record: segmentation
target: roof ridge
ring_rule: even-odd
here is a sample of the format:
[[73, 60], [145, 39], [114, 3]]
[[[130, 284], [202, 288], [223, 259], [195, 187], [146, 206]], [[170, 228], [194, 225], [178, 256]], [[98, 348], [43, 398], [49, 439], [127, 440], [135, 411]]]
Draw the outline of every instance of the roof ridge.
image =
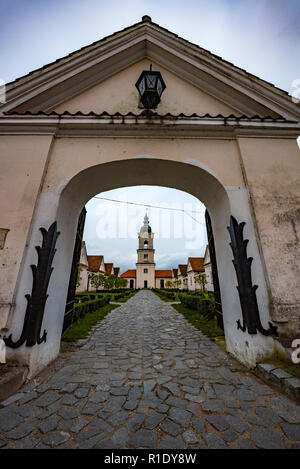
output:
[[137, 27], [144, 25], [147, 27], [153, 27], [165, 32], [179, 40], [187, 44], [200, 50], [205, 55], [210, 56], [219, 61], [229, 65], [245, 75], [249, 78], [254, 77], [266, 85], [268, 85], [286, 96], [290, 96], [288, 92], [267, 81], [240, 67], [207, 49], [206, 49], [199, 45], [188, 40], [164, 27], [159, 24], [152, 21], [151, 18], [144, 15], [141, 21], [138, 22], [124, 28], [106, 36], [65, 55], [26, 74], [21, 76], [6, 84], [6, 86], [17, 85], [19, 81], [40, 71], [56, 64], [90, 48], [108, 40]]
[[146, 23], [143, 21], [141, 21], [110, 34], [87, 45], [83, 46], [78, 49], [55, 60], [35, 69], [28, 73], [19, 77], [12, 81], [7, 83], [6, 86], [12, 85], [13, 84], [17, 82], [26, 77], [33, 75], [33, 74], [53, 65], [61, 61], [71, 57], [76, 54], [99, 43], [109, 39], [132, 28], [136, 27], [141, 24]]

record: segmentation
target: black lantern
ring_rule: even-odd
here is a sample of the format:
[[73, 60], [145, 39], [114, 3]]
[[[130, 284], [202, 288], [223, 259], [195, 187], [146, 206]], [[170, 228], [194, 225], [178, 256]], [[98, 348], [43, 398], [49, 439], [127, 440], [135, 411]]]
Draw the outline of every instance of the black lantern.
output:
[[166, 86], [160, 72], [156, 71], [152, 71], [152, 65], [150, 65], [150, 70], [143, 71], [140, 76], [135, 85], [140, 95], [142, 103], [146, 110], [155, 109], [159, 103], [162, 93], [166, 87]]

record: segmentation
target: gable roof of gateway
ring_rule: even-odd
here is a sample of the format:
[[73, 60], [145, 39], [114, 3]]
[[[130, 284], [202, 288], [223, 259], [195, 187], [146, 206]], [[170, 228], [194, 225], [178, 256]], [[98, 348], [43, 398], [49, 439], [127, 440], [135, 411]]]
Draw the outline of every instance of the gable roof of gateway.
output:
[[143, 16], [141, 21], [115, 32], [81, 48], [40, 67], [26, 74], [15, 79], [7, 84], [7, 88], [19, 84], [19, 82], [28, 78], [32, 78], [35, 74], [39, 74], [39, 72], [49, 69], [57, 68], [61, 63], [65, 64], [69, 61], [86, 52], [99, 46], [121, 34], [142, 26], [151, 24], [152, 27], [155, 27], [162, 31], [171, 35], [178, 40], [198, 49], [203, 53], [212, 57], [217, 60], [225, 63], [246, 74], [250, 78], [256, 78], [267, 85], [272, 87], [282, 93], [288, 96], [288, 92], [277, 87], [273, 84], [254, 75], [242, 68], [204, 48], [183, 38], [169, 30], [154, 22], [152, 20], [148, 15]]
[[119, 276], [120, 270], [120, 268], [118, 267], [114, 267], [113, 270], [113, 272], [115, 276]]
[[[59, 102], [63, 102], [62, 97], [63, 92], [69, 93], [71, 97], [91, 87], [130, 65], [146, 57], [150, 60], [157, 60], [161, 65], [165, 65], [172, 72], [180, 76], [209, 94], [224, 102], [228, 99], [228, 87], [231, 91], [231, 98], [235, 100], [236, 106], [232, 106], [239, 112], [249, 115], [255, 114], [254, 109], [262, 115], [270, 114], [274, 117], [282, 116], [298, 120], [300, 116], [300, 106], [294, 103], [286, 91], [280, 89], [199, 46], [184, 39], [164, 28], [156, 23], [152, 22], [150, 17], [144, 16], [142, 21], [97, 41], [15, 80], [7, 85], [7, 103], [1, 106], [2, 111], [8, 111], [20, 107], [22, 111], [29, 109], [34, 111], [53, 109]], [[34, 98], [43, 94], [42, 103], [34, 102]], [[249, 103], [242, 103], [242, 96], [247, 97]], [[65, 81], [69, 80], [69, 86], [65, 86]], [[130, 54], [125, 59], [124, 53]]]

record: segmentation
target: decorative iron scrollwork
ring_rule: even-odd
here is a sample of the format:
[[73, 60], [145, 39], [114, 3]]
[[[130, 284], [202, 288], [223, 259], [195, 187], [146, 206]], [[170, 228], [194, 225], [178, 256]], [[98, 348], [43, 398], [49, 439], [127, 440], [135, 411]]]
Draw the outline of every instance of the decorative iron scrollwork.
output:
[[235, 268], [238, 284], [237, 289], [238, 289], [242, 312], [243, 320], [243, 324], [242, 326], [240, 320], [237, 321], [238, 328], [244, 332], [248, 330], [249, 334], [256, 334], [258, 330], [263, 335], [268, 336], [273, 334], [277, 336], [277, 327], [270, 322], [269, 323], [269, 329], [265, 329], [262, 325], [260, 319], [256, 295], [257, 285], [252, 285], [251, 266], [253, 259], [252, 257], [247, 257], [247, 245], [249, 240], [243, 238], [243, 230], [246, 223], [245, 222], [239, 223], [237, 221], [232, 215], [230, 218], [230, 226], [227, 228], [229, 232], [231, 240], [230, 244], [234, 258], [233, 263]]
[[50, 278], [53, 270], [52, 263], [56, 251], [55, 247], [57, 239], [60, 233], [57, 230], [57, 222], [54, 222], [47, 231], [45, 228], [40, 228], [43, 237], [42, 246], [36, 246], [38, 257], [38, 261], [37, 265], [31, 265], [33, 280], [32, 290], [31, 294], [26, 294], [27, 304], [22, 333], [19, 339], [15, 343], [12, 339], [12, 333], [8, 338], [4, 337], [3, 339], [8, 347], [14, 348], [18, 348], [26, 342], [26, 346], [32, 346], [46, 341], [47, 333], [45, 329], [42, 336], [40, 335], [45, 306], [48, 296], [47, 291]]

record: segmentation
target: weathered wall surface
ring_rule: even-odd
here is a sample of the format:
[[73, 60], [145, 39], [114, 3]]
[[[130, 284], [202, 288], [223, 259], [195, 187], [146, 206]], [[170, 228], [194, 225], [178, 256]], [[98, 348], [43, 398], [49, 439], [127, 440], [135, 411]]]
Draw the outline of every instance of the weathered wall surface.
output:
[[[76, 220], [83, 206], [89, 198], [102, 191], [129, 185], [153, 184], [177, 188], [191, 193], [204, 202], [211, 213], [215, 237], [222, 298], [224, 309], [224, 320], [228, 350], [251, 366], [272, 352], [272, 341], [259, 335], [251, 336], [237, 330], [236, 321], [241, 318], [240, 304], [236, 287], [237, 282], [232, 262], [232, 253], [229, 246], [229, 236], [226, 228], [231, 213], [240, 221], [246, 221], [245, 237], [249, 239], [248, 255], [253, 257], [253, 282], [260, 285], [257, 294], [262, 323], [266, 326], [269, 319], [268, 298], [249, 207], [248, 189], [245, 185], [240, 162], [245, 160], [244, 167], [248, 178], [247, 162], [249, 157], [249, 178], [252, 182], [251, 161], [253, 141], [260, 149], [260, 139], [250, 140], [248, 149], [246, 140], [240, 142], [241, 153], [235, 140], [170, 138], [161, 139], [129, 138], [57, 138], [51, 147], [51, 157], [43, 180], [47, 153], [38, 137], [31, 137], [27, 142], [27, 155], [35, 154], [37, 169], [34, 173], [33, 184], [35, 191], [32, 195], [31, 211], [28, 216], [29, 224], [36, 197], [37, 202], [32, 224], [32, 234], [29, 247], [25, 252], [24, 265], [20, 270], [20, 281], [16, 296], [16, 306], [11, 330], [15, 339], [19, 336], [22, 327], [26, 303], [24, 295], [30, 291], [32, 280], [30, 265], [36, 262], [35, 246], [40, 244], [39, 226], [48, 227], [56, 219], [61, 233], [57, 243], [57, 250], [53, 264], [54, 270], [49, 283], [48, 295], [42, 327], [48, 331], [47, 342], [31, 349], [24, 346], [16, 351], [9, 351], [9, 357], [28, 363], [33, 374], [40, 370], [56, 356], [59, 350], [62, 321], [76, 229]], [[23, 233], [16, 245], [22, 255], [27, 235]], [[12, 194], [10, 209], [18, 212], [18, 205]], [[42, 189], [38, 197], [38, 187], [42, 181]], [[7, 191], [12, 182], [6, 181]], [[258, 161], [254, 161], [252, 165], [257, 166]], [[16, 180], [10, 174], [10, 181]], [[266, 153], [266, 147], [261, 153]]]
[[138, 108], [139, 102], [139, 95], [137, 90], [134, 85], [143, 70], [148, 70], [151, 62], [153, 66], [153, 70], [159, 70], [161, 73], [166, 85], [166, 89], [163, 93], [161, 102], [156, 109], [159, 114], [171, 113], [176, 114], [182, 113], [189, 114], [196, 113], [200, 115], [208, 113], [215, 115], [219, 114], [228, 115], [232, 113], [239, 114], [227, 105], [212, 97], [168, 71], [161, 66], [156, 64], [152, 61], [145, 59], [106, 80], [75, 97], [61, 104], [54, 109], [57, 113], [66, 111], [75, 112], [80, 111], [86, 113], [93, 111], [97, 113], [101, 113], [105, 111], [113, 114], [117, 112], [125, 114], [129, 112], [136, 114], [140, 114], [144, 108]]
[[36, 201], [43, 179], [52, 138], [48, 136], [0, 136], [0, 198], [1, 228], [9, 229], [4, 249], [0, 251], [1, 280], [0, 285], [0, 330], [8, 325], [7, 320], [14, 301], [13, 297], [21, 262]]
[[288, 335], [299, 337], [300, 327], [300, 152], [296, 140], [276, 139], [261, 139], [241, 138], [239, 142], [240, 151], [254, 210], [263, 256], [265, 263], [271, 296], [271, 313], [273, 318], [280, 326], [280, 330]]
[[[154, 158], [191, 164], [208, 170], [211, 174], [215, 175], [224, 186], [245, 187], [240, 165], [239, 152], [235, 140], [193, 139], [181, 139], [167, 138], [163, 139], [115, 138], [57, 138], [54, 143], [44, 188], [44, 192], [52, 192], [56, 186], [64, 184], [81, 171], [89, 167], [104, 163], [140, 157], [145, 158], [155, 154]], [[113, 179], [108, 181], [101, 179], [99, 183], [99, 190], [109, 190], [105, 187], [111, 187]], [[186, 181], [176, 178], [178, 185], [185, 185]], [[128, 175], [123, 174], [122, 179], [126, 187]], [[151, 174], [147, 175], [140, 174], [140, 178], [147, 177], [153, 179]], [[121, 175], [116, 174], [116, 179]], [[166, 175], [166, 182], [169, 177]]]

